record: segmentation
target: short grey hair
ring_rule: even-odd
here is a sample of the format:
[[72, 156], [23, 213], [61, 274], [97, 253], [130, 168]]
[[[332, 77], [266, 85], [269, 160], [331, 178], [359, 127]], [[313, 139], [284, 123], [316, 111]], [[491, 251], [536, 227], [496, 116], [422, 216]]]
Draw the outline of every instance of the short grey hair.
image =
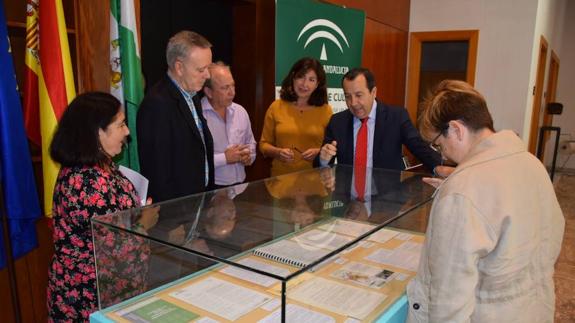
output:
[[[210, 70], [214, 67], [220, 67], [231, 71], [230, 66], [222, 61], [217, 61], [210, 65]], [[212, 89], [211, 74], [210, 72], [210, 78], [206, 79], [205, 84], [204, 82], [204, 87], [206, 87], [210, 89]]]
[[205, 48], [211, 48], [212, 44], [204, 37], [196, 32], [184, 30], [177, 33], [171, 37], [167, 45], [166, 52], [166, 58], [168, 66], [172, 70], [177, 59], [184, 59], [189, 53], [190, 49], [194, 47]]

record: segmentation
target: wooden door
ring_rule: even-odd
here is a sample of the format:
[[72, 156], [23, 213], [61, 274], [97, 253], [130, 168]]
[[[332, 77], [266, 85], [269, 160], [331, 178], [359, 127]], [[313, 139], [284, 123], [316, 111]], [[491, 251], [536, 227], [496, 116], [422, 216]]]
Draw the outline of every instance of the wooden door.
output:
[[[464, 80], [474, 86], [479, 30], [461, 30], [459, 31], [416, 32], [411, 33], [410, 44], [408, 70], [407, 107], [410, 116], [413, 122], [417, 122], [419, 103], [426, 93], [422, 93], [422, 75], [421, 70], [423, 58], [422, 55], [422, 50], [425, 43], [450, 42], [467, 42], [468, 46], [466, 67]], [[432, 82], [438, 82], [446, 78], [450, 78], [449, 73], [444, 73], [433, 78]]]
[[[551, 54], [548, 76], [547, 87], [545, 98], [545, 106], [543, 110], [543, 126], [551, 126], [553, 122], [553, 115], [548, 113], [547, 109], [547, 105], [551, 102], [556, 102], [556, 91], [558, 79], [559, 65], [559, 58], [556, 53], [552, 49]], [[541, 150], [543, 153], [540, 160], [544, 163], [545, 153], [545, 147], [549, 139], [549, 133], [545, 133], [544, 138], [540, 145], [542, 145]]]
[[545, 38], [546, 37], [541, 36], [540, 41], [539, 53], [537, 69], [536, 82], [533, 91], [534, 99], [532, 109], [532, 114], [529, 139], [528, 144], [528, 150], [533, 154], [535, 154], [537, 144], [541, 104], [543, 92], [543, 88], [545, 73], [547, 53], [548, 51], [548, 43]]

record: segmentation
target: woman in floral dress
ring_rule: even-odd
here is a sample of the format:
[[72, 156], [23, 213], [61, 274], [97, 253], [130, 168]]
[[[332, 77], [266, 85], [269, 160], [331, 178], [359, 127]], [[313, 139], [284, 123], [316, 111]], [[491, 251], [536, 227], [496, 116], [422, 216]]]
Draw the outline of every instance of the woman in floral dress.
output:
[[[123, 144], [129, 133], [120, 102], [108, 93], [91, 92], [80, 95], [73, 100], [61, 118], [50, 148], [51, 157], [61, 165], [53, 197], [54, 242], [55, 251], [49, 273], [48, 294], [49, 322], [80, 322], [89, 320], [89, 314], [97, 310], [98, 300], [93, 242], [90, 221], [91, 217], [140, 206], [140, 201], [131, 182], [119, 172], [112, 158], [121, 152]], [[145, 277], [147, 270], [148, 247], [142, 239], [126, 234], [119, 239], [115, 235], [115, 241], [103, 256], [130, 261], [122, 273], [110, 272], [110, 281], [115, 281], [116, 289], [107, 289], [111, 300], [116, 295], [119, 299], [138, 294], [145, 286]], [[152, 223], [140, 217], [142, 231]]]

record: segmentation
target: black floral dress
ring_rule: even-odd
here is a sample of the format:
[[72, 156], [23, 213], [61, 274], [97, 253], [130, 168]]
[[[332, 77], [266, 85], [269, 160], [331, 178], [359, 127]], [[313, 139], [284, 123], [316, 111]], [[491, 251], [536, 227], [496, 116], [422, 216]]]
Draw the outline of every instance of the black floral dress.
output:
[[[88, 322], [90, 314], [98, 309], [98, 298], [96, 286], [96, 274], [92, 233], [90, 219], [94, 216], [107, 214], [139, 206], [139, 200], [132, 183], [111, 165], [111, 172], [97, 166], [89, 167], [64, 167], [60, 170], [54, 192], [53, 201], [54, 239], [55, 251], [49, 273], [49, 279], [47, 291], [49, 322]], [[127, 234], [114, 234], [100, 230], [96, 235], [109, 235], [112, 241], [103, 256], [108, 263], [123, 262], [122, 272], [113, 272], [99, 273], [100, 279], [105, 275], [111, 275], [105, 280], [114, 281], [114, 287], [104, 289], [108, 296], [107, 302], [114, 301], [114, 296], [119, 301], [142, 292], [145, 287], [145, 277], [147, 273], [147, 259], [149, 255], [149, 247], [142, 238]]]

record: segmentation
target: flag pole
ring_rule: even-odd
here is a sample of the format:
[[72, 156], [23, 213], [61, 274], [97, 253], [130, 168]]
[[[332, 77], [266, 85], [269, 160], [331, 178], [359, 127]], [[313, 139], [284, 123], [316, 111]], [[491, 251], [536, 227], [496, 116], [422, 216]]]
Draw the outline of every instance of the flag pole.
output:
[[1, 184], [0, 187], [0, 211], [2, 215], [3, 236], [4, 244], [6, 251], [6, 263], [8, 272], [12, 303], [13, 311], [16, 323], [22, 322], [20, 310], [19, 297], [18, 293], [17, 282], [15, 272], [14, 261], [12, 253], [12, 248], [10, 234], [7, 211], [5, 207], [4, 198], [4, 194], [3, 189]]

